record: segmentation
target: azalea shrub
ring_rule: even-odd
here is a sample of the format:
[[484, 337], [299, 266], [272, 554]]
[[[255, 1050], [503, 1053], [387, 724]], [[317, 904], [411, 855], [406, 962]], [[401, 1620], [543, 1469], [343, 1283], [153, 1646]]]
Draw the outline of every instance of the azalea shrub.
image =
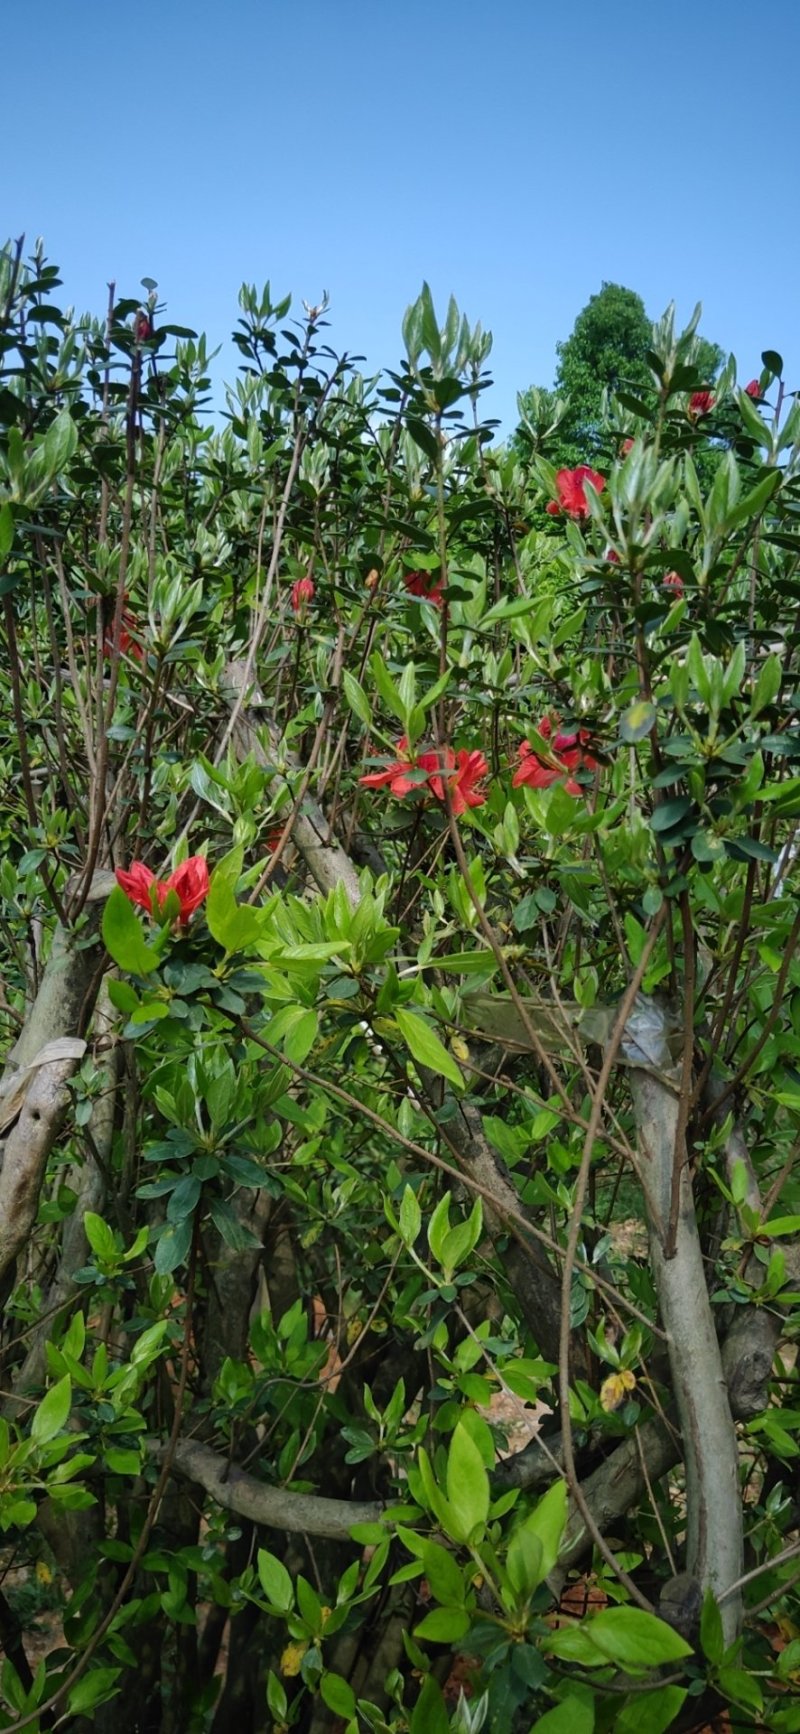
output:
[[[60, 311], [55, 267], [10, 245], [0, 258], [0, 588], [3, 612], [0, 1203], [2, 1321], [0, 1727], [217, 1734], [245, 1728], [387, 1734], [601, 1734], [724, 1726], [799, 1729], [797, 1407], [800, 920], [797, 903], [800, 412], [774, 350], [742, 390], [733, 358], [704, 378], [694, 320], [679, 332], [670, 309], [653, 332], [646, 377], [608, 401], [600, 456], [570, 469], [550, 463], [546, 438], [508, 448], [488, 415], [490, 337], [450, 303], [442, 323], [426, 287], [407, 311], [396, 366], [369, 381], [330, 347], [327, 312], [244, 285], [235, 334], [241, 371], [213, 416], [206, 339], [172, 320], [151, 280], [98, 318]], [[51, 1585], [45, 1641], [32, 1613], [35, 1583]]]

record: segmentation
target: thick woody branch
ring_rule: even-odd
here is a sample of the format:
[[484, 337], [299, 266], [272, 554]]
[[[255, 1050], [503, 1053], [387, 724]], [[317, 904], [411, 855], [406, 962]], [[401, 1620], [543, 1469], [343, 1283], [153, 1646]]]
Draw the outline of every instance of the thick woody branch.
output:
[[75, 1273], [86, 1263], [87, 1245], [84, 1223], [87, 1212], [102, 1212], [106, 1196], [106, 1177], [110, 1168], [121, 1049], [113, 1038], [116, 1014], [108, 996], [107, 981], [104, 977], [98, 996], [93, 1025], [93, 1036], [101, 1082], [93, 1103], [88, 1125], [90, 1149], [82, 1163], [73, 1167], [68, 1177], [68, 1183], [77, 1196], [75, 1208], [63, 1223], [60, 1260], [43, 1302], [43, 1316], [30, 1337], [27, 1355], [14, 1378], [14, 1397], [6, 1398], [0, 1407], [0, 1412], [9, 1415], [18, 1407], [17, 1398], [41, 1384], [44, 1375], [46, 1342], [52, 1335], [58, 1314], [72, 1303], [77, 1292]]
[[[560, 1282], [543, 1250], [532, 1240], [523, 1245], [511, 1239], [504, 1247], [501, 1257], [504, 1272], [516, 1296], [527, 1325], [542, 1354], [549, 1360], [557, 1359], [561, 1300]], [[519, 1196], [501, 1160], [492, 1150], [483, 1132], [480, 1111], [465, 1102], [460, 1102], [457, 1113], [447, 1119], [447, 1140], [457, 1153], [459, 1163], [466, 1174], [501, 1203], [507, 1204], [510, 1214], [518, 1216], [521, 1208]], [[484, 1214], [487, 1231], [494, 1241], [508, 1236], [508, 1224], [500, 1212], [486, 1205]]]
[[[668, 1345], [672, 1379], [681, 1430], [687, 1494], [687, 1534], [686, 1569], [703, 1589], [710, 1588], [719, 1597], [741, 1576], [743, 1547], [742, 1510], [739, 1492], [737, 1443], [718, 1340], [707, 1289], [685, 1145], [675, 1150], [680, 1107], [676, 1091], [656, 1076], [633, 1067], [630, 1074], [653, 1273]], [[741, 1618], [741, 1599], [731, 1594], [722, 1606], [726, 1643], [737, 1637]], [[675, 1162], [681, 1164], [677, 1182], [677, 1228], [673, 1256], [667, 1258], [674, 1192], [673, 1171]], [[651, 1020], [658, 1015], [658, 1006], [651, 1000], [646, 1009]]]
[[[203, 1488], [222, 1507], [257, 1524], [283, 1532], [299, 1533], [337, 1540], [347, 1540], [354, 1525], [379, 1522], [383, 1515], [383, 1506], [377, 1502], [351, 1501], [297, 1493], [269, 1485], [238, 1469], [225, 1458], [204, 1445], [194, 1441], [179, 1441], [174, 1451], [173, 1469]], [[160, 1443], [155, 1447], [160, 1456], [165, 1449]]]
[[114, 879], [104, 873], [93, 880], [88, 920], [79, 933], [58, 926], [38, 993], [22, 1031], [12, 1049], [0, 1083], [0, 1125], [8, 1128], [0, 1177], [0, 1279], [9, 1271], [34, 1226], [47, 1159], [60, 1131], [68, 1102], [67, 1084], [86, 1047], [78, 1032], [88, 1019], [99, 978], [100, 950], [97, 934], [102, 906]]
[[54, 1145], [64, 1119], [69, 1099], [66, 1086], [76, 1067], [79, 1055], [43, 1063], [34, 1069], [17, 1117], [6, 1141], [0, 1180], [0, 1279], [4, 1276], [26, 1242], [36, 1219], [40, 1191], [48, 1157]]

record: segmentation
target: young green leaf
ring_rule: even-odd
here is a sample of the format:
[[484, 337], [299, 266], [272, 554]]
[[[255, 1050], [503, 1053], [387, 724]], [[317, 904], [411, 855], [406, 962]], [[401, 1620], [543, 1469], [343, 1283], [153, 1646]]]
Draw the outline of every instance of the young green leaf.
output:
[[398, 1006], [393, 1014], [402, 1037], [415, 1061], [425, 1068], [446, 1079], [460, 1089], [464, 1089], [464, 1079], [455, 1061], [430, 1026], [419, 1013]]

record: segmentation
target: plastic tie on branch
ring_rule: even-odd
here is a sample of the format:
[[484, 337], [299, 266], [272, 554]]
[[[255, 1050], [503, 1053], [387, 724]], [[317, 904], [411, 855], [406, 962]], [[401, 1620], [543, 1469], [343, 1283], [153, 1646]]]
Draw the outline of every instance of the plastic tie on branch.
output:
[[639, 994], [627, 1019], [620, 1046], [620, 1058], [625, 1065], [655, 1072], [667, 1078], [677, 1077], [679, 1069], [673, 1049], [676, 1039], [680, 1044], [680, 1024], [675, 1010], [664, 1000]]

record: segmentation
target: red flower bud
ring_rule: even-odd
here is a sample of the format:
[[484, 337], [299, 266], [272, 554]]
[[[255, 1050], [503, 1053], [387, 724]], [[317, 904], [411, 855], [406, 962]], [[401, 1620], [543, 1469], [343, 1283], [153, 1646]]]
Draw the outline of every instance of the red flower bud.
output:
[[713, 408], [716, 400], [714, 393], [708, 390], [700, 390], [691, 394], [687, 412], [691, 419], [697, 419], [709, 413]]
[[306, 606], [312, 602], [315, 594], [315, 587], [310, 577], [306, 576], [295, 581], [291, 590], [290, 599], [292, 610], [298, 615], [305, 613]]

